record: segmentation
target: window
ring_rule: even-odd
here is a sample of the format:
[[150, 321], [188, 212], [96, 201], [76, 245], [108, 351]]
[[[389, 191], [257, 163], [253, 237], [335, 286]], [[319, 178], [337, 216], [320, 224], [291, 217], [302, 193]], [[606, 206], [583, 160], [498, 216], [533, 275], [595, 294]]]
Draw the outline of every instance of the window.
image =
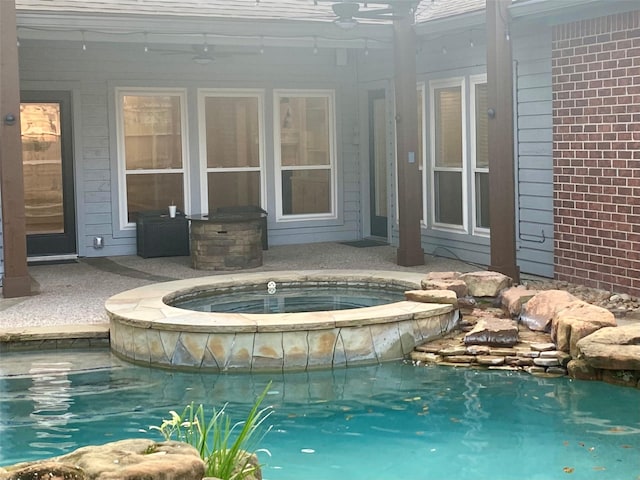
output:
[[431, 112], [432, 178], [432, 212], [434, 225], [458, 229], [466, 229], [466, 198], [464, 184], [466, 156], [465, 151], [466, 142], [464, 117], [465, 113], [464, 82], [461, 78], [448, 81], [435, 81], [430, 84], [432, 104]]
[[282, 90], [274, 92], [274, 126], [276, 158], [277, 216], [278, 220], [294, 220], [304, 218], [335, 218], [336, 191], [335, 148], [334, 95], [332, 91], [288, 91]]
[[117, 94], [119, 168], [122, 188], [121, 193], [120, 215], [122, 228], [136, 221], [137, 212], [149, 210], [166, 210], [169, 204], [176, 204], [179, 210], [185, 211], [185, 189], [184, 160], [185, 156], [184, 91], [129, 91], [119, 90]]
[[470, 83], [472, 114], [472, 151], [473, 185], [474, 191], [473, 195], [474, 203], [474, 233], [489, 234], [489, 168], [488, 145], [488, 118], [486, 113], [488, 108], [486, 75], [472, 76]]
[[209, 90], [199, 91], [201, 150], [202, 163], [206, 174], [206, 185], [203, 189], [203, 205], [207, 205], [208, 211], [212, 212], [219, 208], [243, 206], [263, 206], [263, 169], [262, 92]]

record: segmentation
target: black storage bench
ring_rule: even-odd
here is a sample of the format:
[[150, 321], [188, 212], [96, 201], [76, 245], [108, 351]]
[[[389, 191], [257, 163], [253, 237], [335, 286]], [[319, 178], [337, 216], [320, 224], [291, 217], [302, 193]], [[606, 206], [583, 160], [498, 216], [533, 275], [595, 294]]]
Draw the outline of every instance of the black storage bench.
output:
[[137, 255], [145, 258], [171, 256], [187, 256], [190, 254], [189, 245], [189, 222], [183, 213], [178, 212], [174, 218], [169, 217], [168, 211], [147, 211], [145, 212], [138, 212], [137, 219]]

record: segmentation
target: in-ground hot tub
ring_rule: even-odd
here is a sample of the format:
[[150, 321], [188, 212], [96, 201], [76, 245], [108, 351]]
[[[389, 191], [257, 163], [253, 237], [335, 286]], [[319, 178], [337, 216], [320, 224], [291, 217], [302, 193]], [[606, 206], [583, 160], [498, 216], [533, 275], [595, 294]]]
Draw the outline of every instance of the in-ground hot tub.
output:
[[369, 289], [404, 290], [419, 290], [423, 274], [400, 272], [342, 271], [325, 270], [319, 271], [249, 273], [215, 276], [160, 283], [130, 290], [111, 297], [105, 304], [111, 327], [111, 348], [118, 355], [132, 362], [153, 366], [214, 371], [300, 370], [375, 363], [404, 358], [417, 344], [440, 336], [451, 330], [458, 322], [458, 312], [449, 305], [401, 301], [353, 309], [287, 313], [232, 313], [186, 310], [171, 305], [186, 299], [252, 290], [266, 291], [275, 284], [275, 289], [305, 287], [312, 288], [365, 286]]

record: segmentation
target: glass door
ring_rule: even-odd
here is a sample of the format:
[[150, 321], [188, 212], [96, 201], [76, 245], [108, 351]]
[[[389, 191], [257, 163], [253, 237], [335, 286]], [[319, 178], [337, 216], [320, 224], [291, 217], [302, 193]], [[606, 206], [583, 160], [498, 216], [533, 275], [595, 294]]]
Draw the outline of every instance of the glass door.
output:
[[77, 254], [76, 247], [74, 192], [71, 120], [71, 105], [70, 92], [21, 92], [21, 118], [22, 150], [25, 198], [25, 210], [28, 257]]
[[386, 143], [387, 139], [386, 120], [386, 103], [384, 90], [369, 91], [369, 139], [370, 173], [370, 187], [371, 235], [387, 239], [388, 235], [387, 225], [388, 221], [387, 204], [387, 152]]

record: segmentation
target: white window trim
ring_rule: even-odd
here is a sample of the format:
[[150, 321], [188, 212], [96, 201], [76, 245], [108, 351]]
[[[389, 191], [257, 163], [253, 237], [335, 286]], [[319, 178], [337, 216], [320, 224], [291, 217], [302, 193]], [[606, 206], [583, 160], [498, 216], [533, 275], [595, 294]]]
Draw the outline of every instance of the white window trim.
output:
[[[115, 87], [115, 93], [116, 107], [115, 111], [116, 117], [118, 186], [119, 218], [119, 226], [121, 230], [132, 230], [136, 228], [135, 222], [128, 222], [126, 179], [127, 174], [146, 174], [161, 173], [182, 174], [183, 178], [184, 209], [186, 213], [190, 212], [189, 178], [184, 164], [188, 162], [188, 155], [187, 94], [186, 89], [180, 88], [124, 87]], [[176, 96], [180, 98], [181, 131], [182, 149], [182, 169], [146, 169], [127, 171], [124, 138], [123, 97], [128, 95], [134, 96], [155, 96], [159, 95]]]
[[[259, 171], [260, 175], [260, 207], [266, 210], [266, 188], [264, 125], [264, 89], [240, 89], [208, 88], [206, 89], [198, 89], [197, 93], [198, 111], [198, 127], [199, 135], [198, 140], [200, 156], [199, 162], [201, 175], [201, 196], [200, 201], [202, 214], [208, 214], [208, 173], [215, 172]], [[238, 97], [242, 98], [251, 97], [258, 99], [259, 167], [241, 167], [211, 168], [207, 167], [206, 124], [205, 99], [209, 97]]]
[[[274, 154], [276, 222], [283, 222], [337, 219], [337, 196], [336, 133], [335, 100], [335, 90], [322, 90], [314, 89], [310, 90], [296, 89], [273, 89], [273, 96]], [[290, 167], [282, 169], [280, 140], [281, 136], [280, 117], [280, 101], [282, 97], [308, 97], [328, 98], [329, 142], [329, 165]], [[330, 201], [331, 205], [329, 213], [313, 214], [302, 214], [284, 215], [282, 199], [282, 170], [293, 170], [330, 170], [330, 184], [331, 190]]]
[[471, 195], [472, 200], [473, 234], [475, 235], [489, 237], [491, 231], [487, 228], [477, 226], [476, 184], [475, 179], [477, 173], [489, 173], [489, 168], [482, 167], [482, 168], [477, 167], [476, 162], [476, 113], [476, 85], [487, 83], [487, 74], [480, 74], [478, 75], [473, 75], [469, 77], [470, 98], [470, 123], [471, 157], [471, 165], [472, 171], [471, 186], [472, 190]]
[[456, 77], [452, 78], [433, 80], [429, 82], [430, 114], [430, 154], [431, 158], [430, 165], [430, 182], [433, 187], [435, 183], [436, 160], [435, 143], [435, 110], [436, 106], [435, 97], [435, 90], [442, 88], [459, 87], [461, 91], [462, 152], [462, 168], [441, 167], [437, 167], [437, 171], [452, 171], [461, 173], [462, 189], [462, 205], [463, 225], [456, 225], [436, 222], [435, 201], [435, 187], [431, 188], [430, 196], [431, 203], [429, 211], [431, 219], [431, 223], [434, 229], [462, 233], [468, 233], [468, 215], [467, 162], [467, 147], [466, 104], [465, 81], [465, 77]]
[[426, 105], [427, 101], [426, 94], [426, 83], [422, 81], [417, 83], [417, 89], [422, 95], [422, 103], [420, 106], [422, 118], [422, 129], [417, 133], [422, 142], [422, 154], [421, 165], [419, 162], [419, 167], [422, 189], [422, 213], [421, 226], [426, 227], [428, 223], [428, 207], [429, 203], [427, 199], [427, 173], [429, 170], [428, 166], [427, 144], [427, 116]]

